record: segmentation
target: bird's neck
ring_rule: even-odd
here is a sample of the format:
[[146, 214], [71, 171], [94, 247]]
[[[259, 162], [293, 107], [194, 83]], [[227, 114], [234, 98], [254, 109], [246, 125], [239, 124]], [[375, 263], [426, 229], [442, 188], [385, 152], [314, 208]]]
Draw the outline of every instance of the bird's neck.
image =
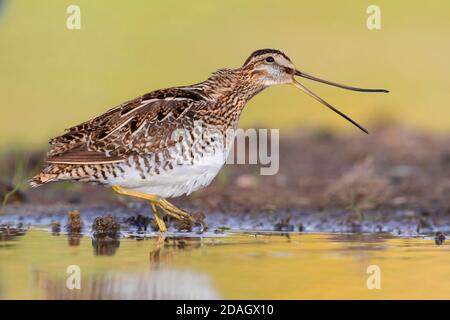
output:
[[264, 89], [267, 87], [251, 80], [251, 77], [247, 70], [240, 68], [237, 69], [221, 69], [215, 72], [205, 81], [194, 86], [195, 87], [201, 90], [204, 95], [213, 100], [223, 101], [227, 101], [231, 100], [243, 107], [249, 100]]
[[[209, 113], [205, 120], [208, 124], [225, 130], [231, 128], [236, 129], [242, 110], [250, 99], [262, 90], [267, 86], [259, 85], [249, 80], [250, 76], [245, 69], [222, 69], [213, 73], [208, 79], [203, 82], [190, 87], [197, 91], [211, 101], [208, 107]], [[214, 113], [214, 116], [209, 116]]]

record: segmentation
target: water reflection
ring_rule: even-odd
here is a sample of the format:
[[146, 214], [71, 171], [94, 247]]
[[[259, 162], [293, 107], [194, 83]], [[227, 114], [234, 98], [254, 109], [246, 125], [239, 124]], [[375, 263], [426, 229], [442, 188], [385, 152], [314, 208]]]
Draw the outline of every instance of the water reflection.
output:
[[120, 242], [119, 238], [114, 238], [107, 237], [103, 238], [93, 238], [92, 241], [92, 246], [94, 250], [94, 255], [97, 256], [111, 256], [115, 255], [117, 250], [120, 246]]
[[202, 237], [183, 237], [177, 236], [171, 237], [167, 237], [163, 234], [159, 234], [157, 237], [155, 247], [149, 254], [150, 268], [155, 269], [160, 267], [162, 262], [167, 262], [178, 253], [184, 251], [188, 251], [201, 248], [203, 244], [203, 240]]
[[[0, 247], [0, 287], [6, 288], [1, 298], [44, 299], [213, 299], [222, 297], [232, 299], [280, 299], [413, 298], [447, 298], [449, 293], [448, 272], [449, 259], [447, 243], [436, 248], [433, 238], [402, 238], [382, 235], [291, 234], [289, 239], [279, 233], [258, 234], [206, 235], [202, 237], [174, 236], [170, 234], [166, 237], [159, 235], [157, 239], [136, 235], [143, 241], [127, 238], [101, 242], [97, 239], [79, 242], [79, 246], [69, 248], [65, 237], [52, 237], [46, 232], [31, 230], [17, 240], [13, 250]], [[377, 291], [367, 290], [367, 267], [375, 264], [382, 269], [382, 286], [390, 289]], [[69, 265], [79, 265], [82, 273], [81, 290], [69, 290], [66, 286], [68, 275], [66, 271]]]
[[72, 247], [75, 246], [79, 246], [80, 244], [81, 238], [84, 236], [80, 233], [69, 233], [67, 234], [68, 238], [68, 245]]
[[59, 236], [61, 231], [61, 225], [59, 221], [55, 220], [53, 220], [51, 226], [51, 234], [54, 236]]
[[390, 234], [386, 234], [380, 233], [378, 234], [334, 234], [329, 236], [328, 239], [335, 242], [342, 243], [383, 243], [387, 241], [388, 239], [392, 239], [397, 238]]
[[[158, 234], [156, 240], [149, 247], [149, 267], [148, 272], [118, 272], [96, 273], [92, 275], [83, 275], [81, 290], [70, 290], [66, 288], [66, 278], [56, 277], [49, 278], [47, 272], [34, 272], [33, 277], [39, 292], [43, 292], [46, 299], [217, 299], [222, 298], [213, 286], [208, 275], [192, 271], [184, 268], [180, 270], [176, 268], [171, 267], [170, 263], [178, 253], [197, 249], [202, 247], [203, 240], [199, 237], [167, 237], [162, 234]], [[92, 248], [95, 256], [114, 256], [120, 246], [120, 237], [113, 238], [108, 236], [96, 236], [95, 232], [92, 237]], [[69, 246], [79, 246], [82, 235], [77, 233], [68, 233]]]
[[98, 274], [91, 276], [83, 277], [82, 286], [81, 290], [70, 290], [66, 288], [65, 279], [46, 279], [44, 273], [39, 273], [35, 274], [35, 281], [40, 291], [44, 293], [46, 299], [136, 299], [140, 300], [155, 299], [218, 299], [221, 297], [213, 286], [211, 280], [208, 276], [187, 270], [165, 269], [163, 270], [154, 270], [144, 273], [134, 273]]

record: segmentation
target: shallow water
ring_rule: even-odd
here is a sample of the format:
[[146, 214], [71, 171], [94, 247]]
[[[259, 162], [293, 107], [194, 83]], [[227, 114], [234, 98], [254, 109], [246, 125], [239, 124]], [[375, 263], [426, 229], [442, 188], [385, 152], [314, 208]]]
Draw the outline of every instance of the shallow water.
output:
[[[0, 299], [71, 299], [76, 298], [99, 299], [173, 299], [177, 298], [196, 299], [313, 299], [336, 298], [376, 299], [391, 298], [450, 298], [450, 246], [445, 244], [437, 246], [432, 238], [401, 238], [388, 235], [328, 234], [268, 234], [236, 233], [222, 235], [190, 236], [170, 235], [164, 240], [153, 237], [142, 240], [122, 239], [105, 243], [95, 243], [87, 234], [80, 238], [72, 238], [64, 234], [55, 236], [43, 230], [32, 229], [22, 236], [0, 241]], [[81, 289], [68, 289], [66, 283], [69, 276], [66, 272], [69, 265], [79, 266], [81, 273]], [[368, 277], [367, 268], [374, 265], [380, 268], [380, 289], [368, 289], [367, 284]]]

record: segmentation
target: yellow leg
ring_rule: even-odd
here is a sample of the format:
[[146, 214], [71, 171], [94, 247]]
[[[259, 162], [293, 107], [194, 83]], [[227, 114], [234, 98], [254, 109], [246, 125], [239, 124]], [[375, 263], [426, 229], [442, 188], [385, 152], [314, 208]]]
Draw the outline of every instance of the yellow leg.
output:
[[148, 200], [151, 204], [152, 210], [154, 214], [156, 221], [161, 232], [166, 232], [167, 230], [163, 220], [162, 220], [159, 212], [158, 207], [164, 210], [165, 213], [174, 218], [178, 220], [188, 219], [192, 222], [195, 222], [195, 219], [185, 211], [178, 208], [166, 200], [159, 197], [160, 196], [151, 195], [135, 191], [125, 189], [119, 186], [113, 186], [112, 189], [119, 194], [136, 197], [142, 199]]
[[161, 198], [159, 196], [151, 195], [135, 191], [125, 189], [119, 186], [113, 186], [112, 189], [116, 192], [123, 195], [131, 196], [143, 199], [148, 200], [153, 203], [153, 202], [157, 203]]
[[160, 213], [155, 203], [151, 202], [151, 206], [154, 216], [156, 222], [161, 233], [162, 231], [163, 233], [167, 231], [167, 228], [163, 220], [160, 215]]

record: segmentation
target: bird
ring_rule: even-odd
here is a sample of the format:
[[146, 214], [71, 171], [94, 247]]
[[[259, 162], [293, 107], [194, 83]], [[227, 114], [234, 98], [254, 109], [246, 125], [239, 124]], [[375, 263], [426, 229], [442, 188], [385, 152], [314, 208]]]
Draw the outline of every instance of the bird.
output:
[[221, 69], [214, 72], [205, 81], [192, 85], [174, 87], [152, 91], [125, 102], [90, 120], [65, 130], [63, 134], [50, 140], [51, 147], [45, 160], [45, 168], [29, 182], [33, 188], [55, 181], [73, 181], [94, 183], [110, 187], [119, 194], [139, 198], [148, 201], [160, 232], [165, 233], [167, 229], [161, 213], [185, 222], [198, 223], [188, 212], [173, 205], [167, 199], [187, 195], [210, 184], [225, 163], [232, 146], [241, 113], [249, 100], [265, 89], [275, 85], [292, 84], [341, 116], [366, 133], [366, 129], [324, 100], [297, 80], [296, 76], [345, 89], [363, 92], [390, 92], [384, 89], [364, 89], [327, 81], [298, 70], [286, 54], [276, 49], [260, 49], [251, 53], [241, 67]]

